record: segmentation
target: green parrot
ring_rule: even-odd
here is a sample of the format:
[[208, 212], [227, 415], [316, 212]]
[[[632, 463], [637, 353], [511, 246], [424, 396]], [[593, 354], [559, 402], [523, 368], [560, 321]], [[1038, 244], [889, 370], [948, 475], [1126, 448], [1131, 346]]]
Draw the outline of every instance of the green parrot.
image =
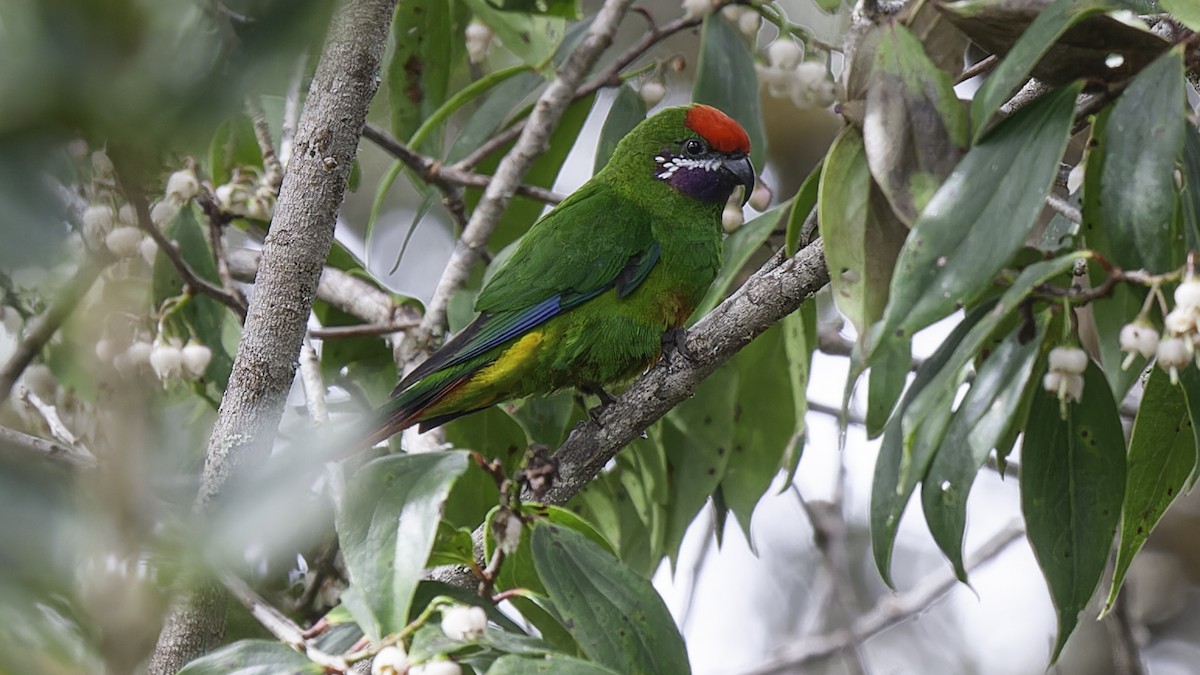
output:
[[380, 411], [366, 445], [376, 444], [417, 423], [423, 431], [506, 400], [574, 388], [606, 398], [602, 387], [634, 378], [658, 358], [667, 336], [681, 327], [707, 291], [721, 264], [722, 239], [721, 212], [736, 186], [744, 185], [747, 198], [755, 182], [747, 133], [737, 122], [713, 107], [697, 104], [666, 109], [641, 122], [619, 143], [606, 167], [531, 227], [476, 298], [476, 319], [403, 379]]

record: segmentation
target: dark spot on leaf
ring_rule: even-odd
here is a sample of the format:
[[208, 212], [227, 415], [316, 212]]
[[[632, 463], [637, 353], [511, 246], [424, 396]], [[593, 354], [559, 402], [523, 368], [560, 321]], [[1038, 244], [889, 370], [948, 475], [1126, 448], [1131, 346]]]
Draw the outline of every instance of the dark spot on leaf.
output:
[[1083, 438], [1087, 438], [1089, 435], [1089, 431], [1088, 433], [1087, 429], [1082, 429], [1080, 432], [1080, 436]]
[[736, 404], [735, 405], [733, 413], [733, 422], [736, 423], [739, 421], [743, 411], [743, 409], [740, 403]]
[[716, 471], [715, 468], [711, 467], [707, 470], [707, 474], [711, 476], [715, 475]]
[[711, 425], [712, 421], [712, 419], [711, 415], [706, 415], [703, 420], [703, 424], [706, 425]]
[[1136, 531], [1137, 535], [1138, 533], [1139, 535], [1144, 533], [1144, 528], [1140, 526], [1139, 526]]
[[1168, 486], [1166, 490], [1166, 494], [1169, 496], [1173, 496], [1174, 492], [1173, 487]]
[[569, 630], [573, 629], [574, 627], [574, 623], [573, 619], [567, 618], [564, 622], [564, 626]]
[[413, 55], [408, 58], [403, 66], [408, 84], [405, 90], [406, 96], [413, 104], [418, 105], [423, 101], [424, 95], [420, 83], [423, 68], [423, 64], [417, 56]]

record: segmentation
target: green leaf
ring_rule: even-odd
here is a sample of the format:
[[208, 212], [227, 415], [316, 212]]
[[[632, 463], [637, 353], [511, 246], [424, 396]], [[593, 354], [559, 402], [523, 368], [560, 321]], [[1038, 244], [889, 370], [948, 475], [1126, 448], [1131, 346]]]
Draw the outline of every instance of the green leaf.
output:
[[395, 10], [390, 40], [391, 55], [386, 67], [387, 92], [391, 115], [391, 127], [394, 137], [408, 139], [426, 117], [445, 102], [452, 73], [462, 60], [465, 50], [463, 38], [467, 17], [464, 4], [445, 0], [410, 0], [398, 4]]
[[817, 202], [821, 175], [823, 171], [824, 158], [811, 171], [791, 201], [791, 205], [785, 238], [785, 255], [792, 256], [799, 250], [800, 238], [803, 233], [804, 225]]
[[361, 467], [348, 482], [345, 501], [337, 512], [336, 526], [350, 580], [360, 591], [370, 612], [367, 617], [356, 612], [355, 620], [373, 641], [403, 628], [407, 623], [410, 604], [433, 545], [443, 505], [453, 483], [467, 467], [468, 455], [464, 452], [385, 456]]
[[542, 658], [533, 658], [511, 655], [501, 657], [486, 671], [486, 675], [538, 675], [542, 674], [557, 675], [618, 675], [616, 672], [597, 664], [560, 654], [550, 654]]
[[599, 172], [609, 161], [618, 143], [639, 123], [646, 118], [646, 101], [626, 82], [618, 88], [609, 112], [601, 129], [594, 161], [593, 173]]
[[571, 392], [562, 392], [549, 396], [528, 397], [502, 406], [524, 430], [530, 444], [541, 443], [550, 448], [557, 448], [565, 438], [569, 429], [575, 405], [575, 394]]
[[504, 11], [510, 11], [557, 16], [572, 20], [579, 19], [581, 11], [581, 0], [486, 0], [491, 4]]
[[1022, 245], [1041, 212], [1067, 141], [1079, 87], [1075, 84], [1046, 95], [1002, 122], [988, 138], [970, 150], [932, 199], [909, 234], [897, 262], [889, 301], [883, 317], [883, 334], [907, 336], [975, 300], [992, 285], [995, 276]]
[[[445, 426], [447, 442], [459, 449], [475, 451], [490, 459], [499, 460], [507, 473], [511, 473], [519, 464], [526, 452], [528, 440], [525, 432], [513, 418], [498, 407], [495, 406], [449, 423]], [[471, 470], [466, 472], [455, 484], [447, 501], [444, 519], [454, 525], [473, 529], [498, 502], [499, 494], [494, 478], [482, 471]]]
[[532, 551], [536, 569], [559, 616], [590, 659], [627, 675], [673, 675], [690, 673], [684, 643], [667, 608], [651, 584], [584, 536], [570, 529], [555, 525], [540, 523], [532, 531]]
[[762, 113], [759, 101], [759, 88], [753, 52], [739, 31], [716, 12], [704, 18], [700, 51], [692, 97], [695, 102], [711, 105], [720, 109], [743, 126], [750, 138], [752, 163], [761, 169], [766, 143]]
[[1038, 315], [1032, 331], [1027, 324], [1017, 327], [989, 354], [978, 368], [970, 389], [957, 409], [939, 449], [923, 480], [922, 501], [925, 519], [936, 542], [951, 563], [959, 580], [967, 584], [967, 574], [963, 558], [963, 536], [966, 525], [966, 504], [974, 481], [987, 456], [1009, 429], [1024, 426], [1024, 419], [1019, 413], [1022, 396], [1028, 386], [1041, 386], [1030, 381], [1050, 322], [1048, 311]]
[[566, 34], [566, 20], [560, 16], [541, 16], [527, 13], [502, 11], [496, 8], [487, 0], [463, 0], [476, 16], [481, 21], [493, 29], [506, 48], [529, 67], [540, 68], [546, 64], [554, 54]]
[[[1191, 425], [1193, 430], [1198, 456], [1200, 456], [1200, 371], [1194, 368], [1189, 367], [1179, 371], [1179, 382], [1187, 403]], [[1187, 490], [1191, 490], [1200, 475], [1200, 461], [1198, 461], [1187, 483]]]
[[[868, 375], [868, 384], [865, 423], [865, 428], [868, 438], [876, 438], [882, 433], [892, 414], [893, 408], [903, 392], [912, 366], [911, 339], [885, 340], [874, 352]], [[848, 406], [850, 390], [848, 386], [844, 406]]]
[[765, 244], [789, 206], [785, 203], [768, 210], [740, 227], [731, 235], [726, 238], [723, 245], [723, 265], [716, 278], [688, 322], [695, 321], [706, 314], [727, 297], [734, 289], [734, 284], [740, 277], [743, 267], [749, 262], [756, 251]]
[[208, 169], [214, 186], [219, 186], [230, 181], [234, 169], [240, 167], [262, 167], [262, 154], [256, 138], [252, 122], [245, 114], [240, 113], [223, 122], [214, 134], [210, 143]]
[[1163, 9], [1169, 13], [1177, 20], [1191, 30], [1200, 32], [1200, 6], [1189, 0], [1159, 0], [1159, 3]]
[[1150, 370], [1133, 428], [1128, 451], [1128, 466], [1117, 557], [1110, 592], [1104, 608], [1105, 613], [1111, 610], [1129, 567], [1165, 511], [1178, 496], [1197, 463], [1196, 439], [1186, 399], [1181, 388], [1171, 384], [1169, 376], [1159, 367]]
[[1083, 19], [1112, 7], [1111, 3], [1105, 0], [1056, 0], [1042, 10], [1005, 56], [973, 98], [971, 115], [975, 125], [974, 141], [978, 142], [989, 129], [989, 122], [995, 113], [1029, 77], [1033, 69], [1055, 42], [1073, 25]]
[[737, 354], [731, 362], [739, 373], [737, 399], [734, 410], [732, 454], [720, 485], [727, 508], [734, 513], [748, 542], [753, 543], [750, 524], [754, 509], [778, 472], [787, 450], [803, 423], [803, 418], [797, 416], [792, 387], [792, 371], [779, 365], [788, 359], [784, 326], [776, 325], [766, 331]]
[[902, 25], [893, 23], [883, 26], [883, 35], [877, 47], [874, 85], [868, 89], [862, 135], [871, 173], [894, 211], [904, 223], [911, 225], [958, 162], [969, 142], [969, 125], [964, 108], [956, 96], [950, 76], [939, 68], [927, 57], [920, 41]]
[[[397, 374], [392, 351], [379, 336], [361, 336], [323, 341], [320, 357], [321, 372], [326, 382], [337, 382], [343, 375], [343, 368], [347, 377], [360, 386], [372, 401], [380, 401], [387, 397], [397, 382]], [[317, 299], [313, 304], [313, 312], [324, 327], [362, 324], [362, 320]]]
[[785, 490], [791, 485], [805, 446], [807, 428], [805, 419], [808, 408], [807, 389], [810, 377], [812, 356], [817, 346], [817, 303], [810, 299], [797, 310], [783, 319], [784, 342], [792, 394], [793, 412], [796, 429], [795, 434], [788, 447], [784, 460], [785, 479], [780, 490]]
[[847, 127], [834, 142], [826, 157], [820, 181], [818, 216], [830, 274], [833, 297], [839, 311], [852, 322], [862, 345], [870, 328], [882, 315], [887, 302], [894, 264], [908, 232], [896, 219], [871, 177], [862, 136], [851, 127]]
[[702, 382], [691, 399], [685, 401], [666, 415], [662, 429], [662, 443], [666, 451], [667, 469], [669, 477], [669, 508], [666, 537], [667, 552], [674, 562], [684, 534], [697, 513], [724, 477], [732, 446], [738, 376], [737, 370], [724, 366]]
[[1061, 417], [1058, 398], [1038, 387], [1025, 433], [1021, 462], [1021, 499], [1029, 541], [1045, 576], [1058, 617], [1058, 634], [1050, 660], [1055, 662], [1098, 585], [1109, 557], [1115, 529], [1119, 521], [1126, 479], [1126, 461], [1123, 431], [1116, 403], [1099, 367], [1091, 363], [1086, 373], [1082, 401], [1067, 405], [1066, 418]]
[[191, 662], [179, 671], [179, 675], [276, 675], [284, 672], [296, 675], [310, 674], [319, 675], [325, 672], [323, 667], [311, 662], [304, 656], [287, 645], [277, 641], [255, 640], [244, 640], [220, 648], [213, 652]]
[[1172, 227], [1176, 193], [1175, 169], [1185, 138], [1185, 98], [1182, 52], [1174, 49], [1155, 61], [1138, 75], [1114, 105], [1107, 122], [1107, 140], [1100, 182], [1103, 206], [1098, 215], [1112, 248], [1115, 264], [1127, 269], [1144, 269], [1157, 273], [1168, 271], [1181, 264], [1185, 248], [1183, 234]]
[[1200, 249], [1200, 130], [1188, 123], [1185, 127], [1185, 140], [1182, 158], [1183, 182], [1180, 196], [1188, 250]]

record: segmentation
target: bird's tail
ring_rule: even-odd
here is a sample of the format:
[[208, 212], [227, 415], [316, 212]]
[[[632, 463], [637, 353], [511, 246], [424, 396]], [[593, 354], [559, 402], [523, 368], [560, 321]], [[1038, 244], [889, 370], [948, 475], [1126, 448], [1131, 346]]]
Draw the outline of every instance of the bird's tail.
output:
[[356, 450], [364, 450], [384, 441], [407, 428], [420, 423], [421, 432], [432, 429], [460, 416], [475, 412], [476, 409], [449, 412], [432, 416], [427, 415], [431, 408], [442, 402], [470, 378], [471, 372], [438, 382], [429, 377], [417, 382], [405, 390], [395, 392], [387, 402], [371, 414], [370, 430], [356, 446]]

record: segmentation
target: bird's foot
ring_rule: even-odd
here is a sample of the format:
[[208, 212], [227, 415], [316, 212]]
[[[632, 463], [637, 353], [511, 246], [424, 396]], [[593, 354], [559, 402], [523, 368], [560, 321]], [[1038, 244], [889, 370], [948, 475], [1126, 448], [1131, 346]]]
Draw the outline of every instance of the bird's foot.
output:
[[[598, 426], [602, 426], [600, 422], [600, 417], [606, 408], [615, 402], [616, 399], [605, 390], [602, 386], [594, 384], [587, 384], [579, 387], [578, 390], [584, 396], [595, 396], [599, 398], [601, 403], [600, 405], [592, 408], [586, 408], [589, 419]], [[581, 395], [581, 404], [583, 403]]]
[[686, 340], [687, 336], [687, 330], [681, 326], [667, 330], [662, 337], [662, 359], [669, 364], [673, 354], [677, 354], [690, 364], [695, 364], [699, 361], [691, 352], [687, 346]]

